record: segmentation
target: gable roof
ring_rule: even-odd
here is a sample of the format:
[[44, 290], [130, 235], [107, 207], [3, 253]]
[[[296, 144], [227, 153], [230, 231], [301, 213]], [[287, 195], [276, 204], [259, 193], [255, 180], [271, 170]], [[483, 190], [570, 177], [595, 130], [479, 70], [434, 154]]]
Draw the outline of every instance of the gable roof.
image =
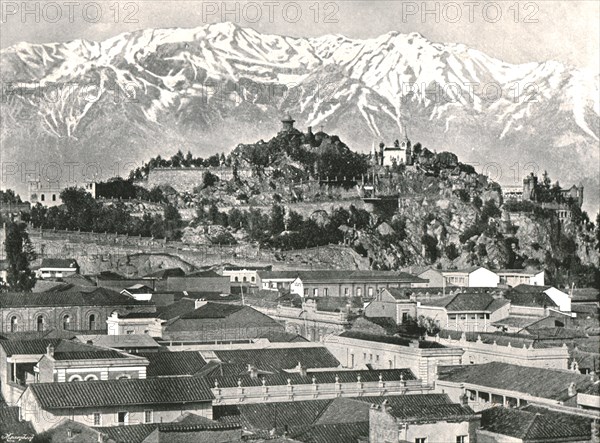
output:
[[49, 410], [54, 409], [125, 406], [159, 404], [170, 404], [200, 402], [211, 402], [214, 398], [211, 388], [203, 378], [184, 377], [133, 379], [97, 381], [91, 381], [83, 383], [39, 383], [28, 385], [43, 409]]
[[57, 353], [61, 354], [85, 352], [103, 352], [107, 349], [85, 344], [75, 341], [53, 338], [48, 339], [42, 338], [43, 339], [19, 340], [0, 340], [0, 344], [7, 356], [18, 355], [40, 355], [46, 353], [48, 346], [54, 347], [55, 356]]
[[512, 304], [517, 306], [540, 307], [549, 307], [558, 308], [558, 306], [551, 297], [544, 292], [551, 287], [547, 286], [523, 285], [519, 285], [505, 292], [504, 297], [512, 302]]
[[157, 352], [137, 353], [138, 356], [146, 358], [149, 362], [146, 372], [147, 377], [183, 376], [197, 374], [207, 363], [202, 357], [198, 351], [179, 351], [175, 352]]
[[521, 366], [498, 362], [492, 362], [478, 365], [447, 367], [440, 367], [438, 377], [439, 381], [446, 381], [456, 383], [463, 383], [519, 392], [535, 397], [563, 401], [568, 399], [568, 388], [571, 383], [575, 383], [577, 392], [587, 389], [592, 382], [589, 377], [576, 372]]
[[326, 347], [304, 347], [302, 348], [268, 348], [264, 349], [216, 350], [214, 352], [221, 361], [226, 363], [249, 364], [260, 368], [262, 363], [268, 363], [270, 367], [281, 369], [293, 369], [297, 367], [299, 363], [305, 368], [332, 368], [339, 367], [340, 363]]
[[155, 271], [145, 275], [144, 278], [153, 279], [151, 278], [161, 279], [165, 279], [171, 276], [184, 276], [185, 272], [179, 267], [173, 268], [166, 268]]
[[468, 312], [472, 311], [481, 312], [493, 312], [510, 302], [509, 301], [501, 298], [496, 298], [489, 294], [481, 293], [474, 293], [462, 292], [458, 294], [435, 299], [424, 300], [420, 303], [424, 306], [429, 306], [444, 307], [449, 312]]
[[224, 319], [237, 312], [242, 310], [247, 307], [237, 305], [218, 303], [211, 303], [209, 302], [198, 308], [181, 316], [182, 319]]
[[411, 339], [405, 337], [374, 334], [353, 330], [348, 330], [340, 334], [340, 337], [344, 337], [349, 338], [375, 342], [392, 344], [407, 347], [413, 342], [418, 342], [418, 348], [446, 348], [446, 346], [433, 341]]
[[539, 407], [528, 406], [521, 409], [512, 409], [501, 407], [493, 407], [482, 412], [481, 425], [483, 430], [520, 439], [525, 442], [555, 440], [563, 439], [567, 440], [588, 441], [591, 437], [591, 419], [572, 414], [549, 410]]
[[291, 434], [290, 437], [302, 442], [319, 443], [356, 443], [369, 436], [369, 422], [361, 422], [359, 423], [348, 423], [332, 424], [314, 425]]
[[58, 268], [62, 269], [66, 268], [76, 270], [78, 267], [78, 262], [74, 259], [52, 258], [43, 258], [39, 269], [48, 268]]
[[27, 293], [27, 294], [15, 292], [0, 293], [0, 308], [42, 307], [63, 306], [124, 306], [128, 305], [155, 306], [151, 303], [137, 300], [114, 291], [100, 287], [95, 288], [88, 290], [79, 289], [72, 291], [55, 292], [50, 296], [45, 293]]

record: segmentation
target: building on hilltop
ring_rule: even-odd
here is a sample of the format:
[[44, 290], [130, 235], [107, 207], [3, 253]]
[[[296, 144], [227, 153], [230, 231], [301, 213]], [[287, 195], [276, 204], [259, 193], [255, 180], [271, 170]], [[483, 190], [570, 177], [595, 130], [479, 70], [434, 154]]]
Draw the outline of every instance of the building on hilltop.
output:
[[294, 130], [294, 126], [295, 120], [291, 117], [289, 113], [281, 120], [282, 126], [282, 128], [280, 132], [290, 132]]
[[59, 181], [43, 181], [38, 179], [29, 181], [28, 187], [29, 193], [29, 202], [33, 205], [39, 203], [43, 206], [50, 207], [61, 205], [60, 193], [68, 187], [77, 186], [81, 187], [95, 199], [96, 197], [96, 182], [86, 182], [79, 186], [75, 184], [66, 187], [62, 186]]

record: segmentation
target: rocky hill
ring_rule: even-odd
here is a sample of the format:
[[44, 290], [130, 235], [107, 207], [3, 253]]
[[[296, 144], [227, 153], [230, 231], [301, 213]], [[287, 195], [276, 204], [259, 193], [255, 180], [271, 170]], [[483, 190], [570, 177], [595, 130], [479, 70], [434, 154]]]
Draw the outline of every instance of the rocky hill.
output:
[[101, 42], [78, 40], [62, 43], [38, 44], [21, 43], [0, 51], [0, 67], [3, 74], [2, 125], [3, 162], [99, 163], [103, 180], [115, 174], [116, 168], [165, 151], [165, 147], [191, 149], [194, 155], [206, 155], [266, 136], [278, 128], [280, 114], [291, 112], [301, 126], [322, 126], [350, 141], [353, 150], [367, 152], [373, 140], [397, 138], [401, 120], [425, 144], [458, 153], [465, 161], [495, 168], [498, 180], [509, 181], [521, 178], [523, 169], [547, 170], [563, 183], [585, 182], [589, 206], [595, 212], [600, 205], [598, 195], [599, 133], [600, 111], [598, 75], [552, 61], [512, 65], [460, 44], [432, 42], [420, 34], [392, 32], [364, 41], [333, 34], [309, 39], [264, 34], [225, 22], [192, 29], [147, 29], [118, 35]]

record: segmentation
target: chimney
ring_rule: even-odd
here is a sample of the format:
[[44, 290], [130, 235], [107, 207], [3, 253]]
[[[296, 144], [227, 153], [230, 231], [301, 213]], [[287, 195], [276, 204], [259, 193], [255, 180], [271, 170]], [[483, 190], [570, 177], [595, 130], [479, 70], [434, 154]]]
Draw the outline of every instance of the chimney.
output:
[[258, 377], [258, 371], [256, 367], [252, 365], [249, 364], [248, 367], [248, 372], [249, 372], [252, 379], [257, 379]]
[[47, 347], [47, 354], [49, 357], [53, 357], [54, 355], [54, 346], [50, 344]]
[[387, 399], [385, 399], [381, 404], [381, 409], [383, 412], [387, 412], [388, 411], [389, 403]]
[[207, 301], [204, 299], [196, 299], [195, 302], [194, 309], [197, 309], [207, 304]]
[[307, 376], [307, 369], [304, 367], [302, 365], [299, 361], [297, 367], [299, 371], [302, 376]]
[[465, 391], [459, 398], [459, 403], [463, 406], [468, 406], [468, 397]]
[[571, 397], [575, 396], [577, 393], [576, 384], [573, 382], [571, 382], [568, 387], [568, 396]]
[[307, 131], [308, 134], [311, 135], [312, 135], [312, 126], [308, 126]]

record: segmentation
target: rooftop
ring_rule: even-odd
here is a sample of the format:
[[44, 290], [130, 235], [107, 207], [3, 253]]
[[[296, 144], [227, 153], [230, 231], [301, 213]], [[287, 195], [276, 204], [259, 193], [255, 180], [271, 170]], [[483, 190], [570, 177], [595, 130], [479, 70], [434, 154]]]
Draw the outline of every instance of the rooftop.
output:
[[418, 340], [412, 340], [408, 338], [396, 336], [390, 336], [366, 333], [358, 331], [350, 330], [340, 334], [341, 337], [384, 343], [393, 344], [407, 347], [413, 342], [418, 343], [418, 348], [424, 349], [425, 348], [445, 348], [447, 347], [437, 342]]
[[457, 383], [462, 383], [481, 386], [490, 388], [514, 391], [536, 397], [560, 401], [566, 401], [569, 397], [567, 392], [570, 384], [575, 383], [577, 391], [582, 391], [588, 388], [592, 383], [589, 377], [576, 372], [521, 366], [497, 362], [476, 365], [447, 367], [439, 367], [439, 380]]
[[52, 258], [43, 258], [40, 265], [40, 269], [48, 268], [73, 269], [77, 269], [78, 267], [77, 261], [74, 259]]
[[430, 299], [422, 300], [421, 303], [424, 306], [428, 306], [445, 307], [448, 312], [470, 312], [474, 311], [479, 312], [493, 312], [508, 303], [510, 301], [500, 298], [496, 298], [488, 294], [463, 292], [458, 294], [436, 299]]
[[155, 306], [153, 304], [135, 299], [104, 288], [99, 287], [88, 290], [79, 289], [75, 291], [54, 292], [51, 297], [44, 293], [27, 293], [25, 296], [23, 293], [13, 292], [0, 293], [0, 308], [36, 307], [65, 306], [122, 306], [127, 305], [150, 306]]
[[537, 441], [556, 441], [562, 439], [569, 441], [575, 440], [586, 441], [591, 438], [591, 419], [571, 414], [548, 410], [540, 407], [527, 406], [521, 409], [512, 409], [501, 407], [494, 407], [483, 411], [481, 425], [483, 430], [520, 439], [524, 442]]
[[74, 355], [79, 353], [100, 352], [106, 352], [105, 348], [93, 346], [75, 341], [53, 338], [49, 339], [43, 338], [42, 339], [20, 340], [0, 340], [0, 346], [8, 356], [17, 355], [37, 355], [46, 354], [48, 346], [52, 346], [56, 356], [57, 352], [59, 355], [70, 354]]
[[268, 363], [270, 367], [274, 367], [280, 369], [295, 369], [300, 363], [303, 368], [335, 368], [340, 366], [340, 362], [324, 347], [308, 347], [306, 348], [274, 348], [243, 350], [232, 350], [214, 351], [218, 358], [225, 363], [249, 364], [260, 367], [262, 363]]
[[178, 351], [176, 352], [155, 352], [137, 353], [136, 355], [146, 358], [149, 362], [146, 372], [147, 377], [185, 376], [190, 376], [196, 374], [206, 365], [206, 361], [202, 357], [198, 351]]
[[134, 379], [94, 381], [82, 383], [43, 383], [31, 384], [28, 389], [31, 389], [43, 409], [49, 410], [54, 409], [126, 406], [158, 404], [171, 404], [201, 402], [210, 402], [214, 397], [208, 384], [203, 378], [183, 377]]

